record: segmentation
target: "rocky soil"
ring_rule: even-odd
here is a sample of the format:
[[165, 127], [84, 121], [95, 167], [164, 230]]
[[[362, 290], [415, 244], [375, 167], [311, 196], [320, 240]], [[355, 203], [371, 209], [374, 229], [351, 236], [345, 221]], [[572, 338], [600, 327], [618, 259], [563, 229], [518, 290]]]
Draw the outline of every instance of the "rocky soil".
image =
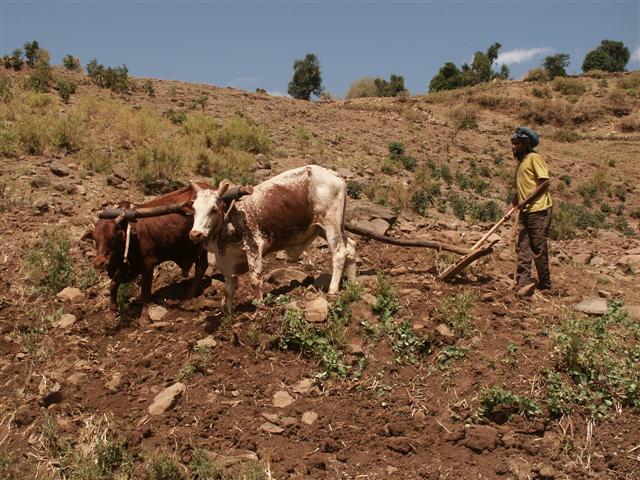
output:
[[[100, 207], [122, 199], [144, 199], [129, 171], [120, 165], [107, 175], [87, 171], [71, 157], [46, 155], [2, 159], [2, 177], [10, 179], [0, 216], [0, 470], [10, 478], [62, 478], [63, 470], [55, 445], [71, 445], [72, 451], [90, 453], [101, 437], [123, 442], [133, 458], [133, 478], [152, 478], [148, 464], [154, 455], [167, 454], [186, 467], [200, 450], [231, 475], [251, 464], [260, 464], [266, 478], [472, 479], [631, 479], [640, 478], [640, 418], [634, 409], [613, 405], [601, 419], [580, 408], [559, 418], [550, 416], [545, 403], [544, 371], [554, 365], [553, 329], [570, 315], [603, 315], [613, 299], [623, 300], [629, 316], [640, 322], [640, 244], [637, 219], [628, 218], [636, 237], [610, 229], [588, 229], [580, 238], [551, 242], [554, 292], [520, 300], [511, 291], [514, 258], [510, 224], [502, 227], [496, 250], [449, 283], [438, 282], [435, 276], [456, 257], [424, 249], [400, 248], [357, 237], [359, 299], [350, 304], [351, 317], [344, 331], [345, 378], [324, 374], [321, 360], [281, 347], [282, 319], [287, 309], [298, 308], [312, 325], [326, 326], [336, 299], [325, 295], [330, 259], [324, 242], [315, 242], [299, 263], [289, 263], [281, 254], [268, 257], [265, 262], [267, 302], [253, 303], [247, 279], [242, 277], [237, 295], [238, 313], [231, 318], [221, 314], [222, 285], [210, 267], [199, 298], [182, 300], [188, 284], [173, 263], [157, 268], [151, 326], [137, 324], [137, 287], [127, 313], [116, 319], [108, 315], [108, 278], [101, 276], [84, 286], [47, 294], [32, 288], [27, 263], [29, 253], [39, 248], [41, 230], [56, 227], [68, 233], [76, 268], [89, 276], [93, 246], [79, 239]], [[448, 105], [435, 102], [428, 96], [406, 100], [374, 99], [309, 103], [208, 86], [155, 81], [156, 98], [137, 93], [121, 101], [147, 104], [160, 112], [174, 102], [161, 92], [176, 85], [183, 101], [205, 92], [209, 97], [206, 113], [222, 118], [240, 110], [267, 127], [275, 147], [272, 153], [259, 159], [256, 177], [267, 177], [291, 167], [314, 162], [334, 168], [345, 177], [366, 183], [383, 177], [378, 166], [390, 141], [401, 141], [420, 163], [428, 159], [463, 167], [471, 157], [486, 165], [497, 155], [509, 160], [509, 131], [521, 121], [514, 110], [482, 110], [479, 130], [462, 132], [452, 145]], [[616, 118], [605, 117], [584, 127], [582, 139], [574, 144], [543, 140], [540, 150], [549, 160], [552, 175], [570, 174], [578, 180], [609, 164], [610, 182], [627, 186], [626, 212], [640, 207], [638, 138], [615, 130]], [[396, 237], [435, 239], [470, 247], [491, 224], [464, 221], [431, 208], [425, 217], [406, 210], [400, 213], [362, 199], [349, 199], [349, 219]], [[383, 320], [372, 311], [379, 295], [378, 272], [385, 272], [400, 304], [393, 322], [408, 321], [411, 339], [423, 339], [428, 348], [411, 362], [397, 360], [410, 346], [394, 351], [382, 333]], [[479, 421], [477, 415], [484, 390], [496, 386], [535, 400], [542, 410], [534, 415], [495, 416]], [[471, 294], [471, 329], [461, 336], [439, 314], [444, 299], [463, 293]], [[488, 94], [516, 100], [529, 86], [509, 81]], [[84, 84], [78, 95], [106, 95], [100, 90]], [[401, 170], [393, 179], [409, 182], [412, 175]], [[308, 142], [295, 133], [300, 125], [310, 134]], [[561, 191], [556, 198], [572, 198], [576, 192]], [[505, 188], [494, 179], [499, 196]]]

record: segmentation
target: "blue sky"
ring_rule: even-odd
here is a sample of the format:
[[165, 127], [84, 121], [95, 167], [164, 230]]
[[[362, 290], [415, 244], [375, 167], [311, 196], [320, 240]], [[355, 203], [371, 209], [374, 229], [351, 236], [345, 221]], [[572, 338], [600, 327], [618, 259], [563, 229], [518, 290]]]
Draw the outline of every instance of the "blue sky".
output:
[[127, 65], [131, 75], [237, 87], [252, 91], [259, 87], [275, 94], [285, 94], [292, 75], [293, 60], [314, 52], [320, 60], [324, 87], [335, 96], [344, 96], [353, 81], [364, 76], [388, 78], [391, 74], [403, 75], [407, 88], [414, 94], [426, 92], [430, 80], [445, 62], [470, 62], [475, 51], [484, 50], [495, 41], [502, 44], [500, 59], [509, 65], [512, 78], [520, 78], [530, 69], [540, 65], [547, 54], [564, 53], [570, 54], [569, 73], [579, 73], [585, 54], [606, 39], [621, 41], [632, 51], [632, 61], [626, 66], [630, 70], [640, 70], [640, 1], [546, 0], [477, 1], [305, 0], [184, 1], [0, 0], [0, 55], [4, 55], [28, 41], [36, 40], [51, 53], [52, 62], [58, 64], [66, 53], [78, 56], [84, 66], [94, 57], [105, 66]]

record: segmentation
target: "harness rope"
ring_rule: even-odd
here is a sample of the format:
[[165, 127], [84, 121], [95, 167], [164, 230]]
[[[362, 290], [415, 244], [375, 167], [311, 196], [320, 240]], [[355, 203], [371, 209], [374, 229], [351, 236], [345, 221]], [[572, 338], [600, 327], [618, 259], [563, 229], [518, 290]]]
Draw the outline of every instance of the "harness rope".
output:
[[129, 263], [128, 258], [128, 254], [130, 245], [131, 227], [131, 223], [127, 221], [127, 226], [126, 239], [124, 255], [124, 261], [127, 265]]

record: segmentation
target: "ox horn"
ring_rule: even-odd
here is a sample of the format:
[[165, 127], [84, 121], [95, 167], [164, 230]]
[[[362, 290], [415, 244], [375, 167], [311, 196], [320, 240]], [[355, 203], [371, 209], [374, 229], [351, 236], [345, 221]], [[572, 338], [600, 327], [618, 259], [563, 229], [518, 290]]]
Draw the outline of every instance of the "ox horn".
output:
[[123, 210], [115, 219], [115, 225], [118, 226], [125, 218], [125, 214]]
[[200, 186], [199, 186], [193, 181], [191, 180], [189, 181], [192, 189], [197, 193], [203, 190]]
[[225, 179], [222, 179], [220, 183], [218, 189], [218, 197], [222, 197], [229, 188], [231, 184], [229, 180]]

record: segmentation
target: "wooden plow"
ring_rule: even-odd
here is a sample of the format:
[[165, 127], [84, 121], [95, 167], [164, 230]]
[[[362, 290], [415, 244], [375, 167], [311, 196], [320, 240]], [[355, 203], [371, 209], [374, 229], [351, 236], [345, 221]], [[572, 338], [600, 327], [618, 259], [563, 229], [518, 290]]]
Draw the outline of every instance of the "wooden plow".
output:
[[[345, 229], [350, 232], [386, 243], [394, 245], [409, 247], [422, 247], [440, 250], [444, 250], [463, 255], [461, 259], [454, 264], [449, 266], [437, 276], [437, 280], [448, 281], [471, 264], [480, 258], [493, 252], [493, 246], [500, 240], [500, 236], [494, 235], [498, 228], [516, 212], [520, 210], [534, 200], [545, 191], [548, 186], [548, 181], [542, 182], [528, 197], [518, 204], [513, 206], [491, 227], [489, 231], [478, 240], [470, 249], [432, 240], [419, 240], [397, 239], [379, 234], [347, 223]], [[488, 241], [488, 245], [483, 245]]]
[[495, 231], [508, 217], [506, 216], [497, 224], [480, 240], [474, 245], [471, 249], [434, 240], [422, 240], [400, 239], [378, 234], [374, 232], [349, 223], [345, 224], [345, 230], [352, 233], [384, 243], [405, 247], [418, 247], [427, 248], [455, 253], [463, 256], [461, 260], [445, 269], [437, 278], [444, 281], [449, 280], [466, 267], [478, 259], [493, 252], [493, 247], [499, 240], [499, 238], [492, 238], [489, 244], [480, 248]]

